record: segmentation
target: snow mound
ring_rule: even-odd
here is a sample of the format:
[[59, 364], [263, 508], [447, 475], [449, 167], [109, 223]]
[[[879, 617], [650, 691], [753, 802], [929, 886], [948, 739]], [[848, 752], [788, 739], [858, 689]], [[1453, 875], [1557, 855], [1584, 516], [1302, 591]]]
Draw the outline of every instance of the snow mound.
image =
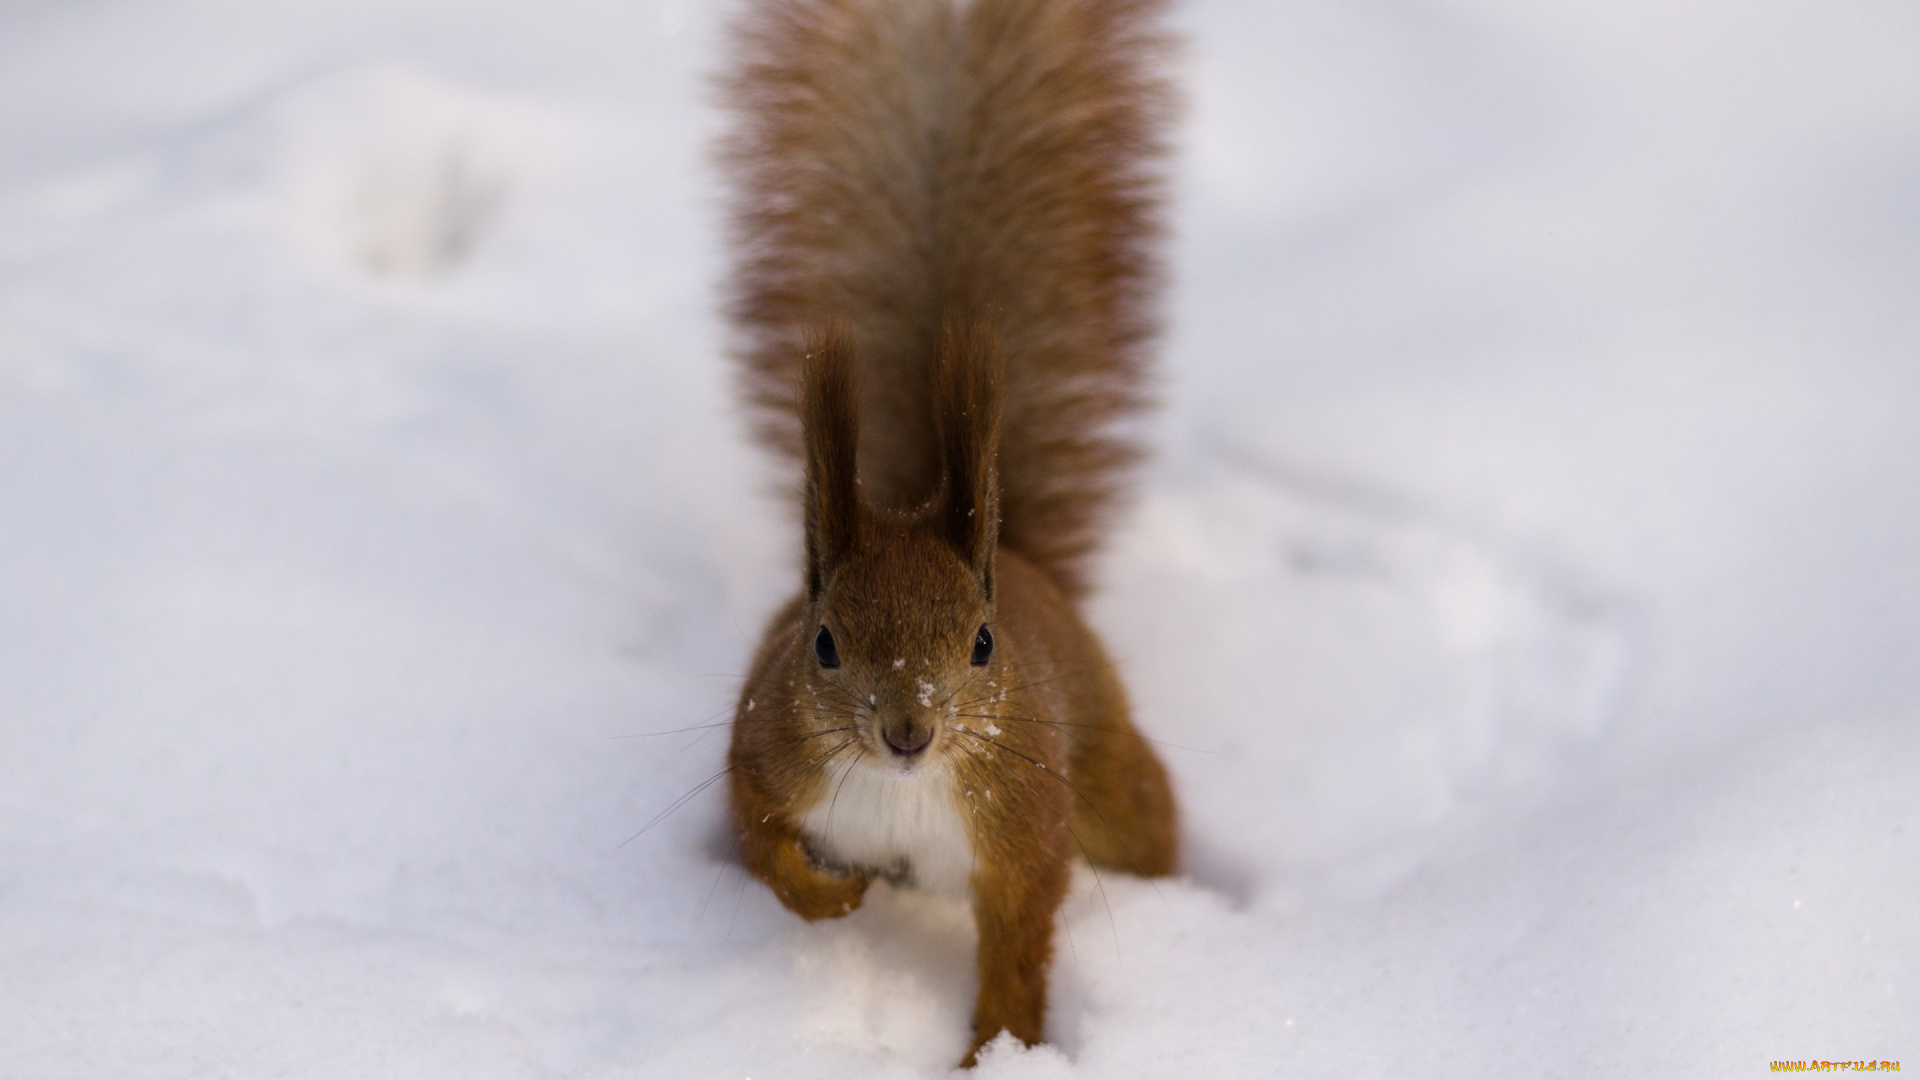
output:
[[283, 106], [294, 230], [313, 249], [351, 268], [373, 276], [428, 277], [447, 271], [469, 253], [509, 186], [498, 150], [489, 142], [486, 104], [445, 84], [405, 70], [377, 69], [345, 76], [308, 90]]
[[255, 204], [263, 218], [325, 264], [373, 279], [427, 281], [451, 271], [472, 255], [515, 192], [547, 184], [574, 164], [583, 126], [579, 117], [532, 105], [523, 98], [481, 90], [393, 62], [328, 70], [270, 89], [184, 141], [174, 156], [175, 189], [189, 200], [226, 199], [237, 205]]
[[[1254, 467], [1226, 465], [1183, 487], [1155, 487], [1117, 546], [1108, 572], [1115, 585], [1098, 616], [1138, 698], [1145, 725], [1182, 781], [1199, 874], [1233, 892], [1274, 873], [1357, 863], [1401, 849], [1488, 791], [1539, 779], [1562, 750], [1596, 736], [1623, 679], [1631, 640], [1625, 614], [1565, 574], [1428, 511], [1360, 489]], [[1140, 662], [1177, 654], [1178, 664]]]

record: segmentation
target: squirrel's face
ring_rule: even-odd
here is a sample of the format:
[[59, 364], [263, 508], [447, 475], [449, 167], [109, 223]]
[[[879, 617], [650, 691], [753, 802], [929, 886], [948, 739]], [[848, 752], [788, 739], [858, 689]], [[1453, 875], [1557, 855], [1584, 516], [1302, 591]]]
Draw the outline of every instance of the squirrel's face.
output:
[[850, 728], [848, 736], [860, 740], [848, 750], [869, 765], [911, 772], [950, 753], [951, 727], [973, 699], [985, 696], [988, 674], [996, 665], [992, 607], [983, 581], [951, 545], [931, 533], [903, 530], [885, 538], [841, 565], [809, 608], [795, 662], [801, 682], [810, 689], [817, 718]]
[[854, 762], [911, 772], [952, 755], [956, 739], [947, 738], [968, 706], [985, 697], [995, 651], [992, 628], [995, 561], [999, 528], [997, 472], [999, 353], [991, 338], [970, 324], [948, 332], [932, 365], [933, 433], [941, 467], [940, 485], [916, 510], [873, 510], [862, 497], [856, 464], [859, 430], [852, 340], [832, 326], [803, 355], [802, 430], [806, 459], [806, 591], [800, 641], [793, 643], [792, 668], [812, 737], [842, 735], [821, 761], [844, 754]]

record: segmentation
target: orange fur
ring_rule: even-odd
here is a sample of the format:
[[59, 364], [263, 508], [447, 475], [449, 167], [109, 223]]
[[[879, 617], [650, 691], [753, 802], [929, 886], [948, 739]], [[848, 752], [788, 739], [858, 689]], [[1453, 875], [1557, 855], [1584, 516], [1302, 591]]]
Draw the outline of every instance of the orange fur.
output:
[[1146, 875], [1171, 873], [1176, 859], [1177, 814], [1164, 769], [1131, 724], [1123, 687], [1076, 607], [1090, 554], [1138, 451], [1119, 428], [1142, 408], [1165, 89], [1153, 69], [1165, 45], [1154, 0], [763, 0], [738, 24], [736, 66], [725, 83], [738, 120], [725, 154], [736, 179], [734, 313], [744, 337], [744, 389], [765, 440], [802, 464], [806, 587], [770, 625], [735, 713], [729, 771], [734, 820], [746, 864], [796, 914], [815, 920], [853, 911], [876, 875], [929, 882], [958, 865], [976, 914], [980, 984], [967, 1063], [1002, 1029], [1031, 1044], [1043, 1038], [1054, 921], [1076, 852], [1098, 865]]

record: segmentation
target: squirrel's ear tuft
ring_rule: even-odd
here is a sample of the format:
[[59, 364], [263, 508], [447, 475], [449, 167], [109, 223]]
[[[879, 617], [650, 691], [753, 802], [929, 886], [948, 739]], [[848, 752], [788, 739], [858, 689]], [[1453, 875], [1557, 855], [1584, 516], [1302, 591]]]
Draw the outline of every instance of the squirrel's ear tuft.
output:
[[805, 452], [805, 525], [807, 592], [809, 600], [817, 599], [834, 570], [857, 550], [864, 516], [856, 483], [856, 452], [859, 430], [855, 360], [850, 336], [842, 325], [833, 323], [811, 335], [802, 366], [802, 423]]
[[970, 320], [947, 324], [933, 379], [933, 411], [940, 442], [944, 480], [944, 505], [940, 507], [946, 535], [973, 569], [989, 601], [994, 592], [994, 558], [999, 536], [999, 485], [997, 466], [1004, 362], [998, 339], [989, 326]]

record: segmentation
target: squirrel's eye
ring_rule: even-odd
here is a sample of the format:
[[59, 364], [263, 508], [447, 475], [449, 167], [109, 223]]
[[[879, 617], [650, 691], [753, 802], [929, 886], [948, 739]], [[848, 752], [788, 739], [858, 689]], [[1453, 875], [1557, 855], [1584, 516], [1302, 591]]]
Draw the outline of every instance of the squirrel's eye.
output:
[[814, 650], [821, 667], [830, 669], [839, 668], [841, 664], [834, 639], [829, 630], [822, 624], [814, 640]]
[[971, 661], [973, 666], [984, 666], [992, 655], [994, 644], [993, 636], [987, 626], [983, 624], [978, 630], [975, 638]]

